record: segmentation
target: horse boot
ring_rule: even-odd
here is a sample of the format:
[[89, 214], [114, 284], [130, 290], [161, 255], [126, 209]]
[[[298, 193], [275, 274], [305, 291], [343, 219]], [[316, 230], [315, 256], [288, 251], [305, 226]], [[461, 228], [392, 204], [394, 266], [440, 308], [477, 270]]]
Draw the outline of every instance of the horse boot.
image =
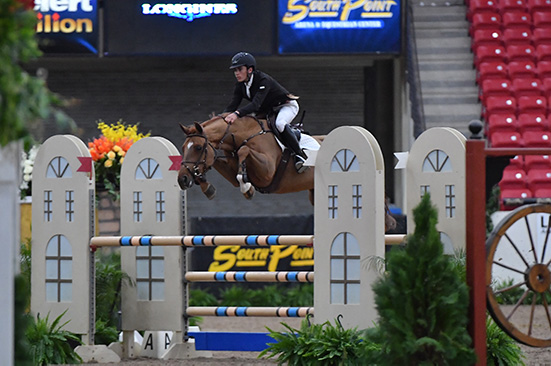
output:
[[299, 144], [299, 140], [293, 129], [287, 123], [284, 129], [280, 135], [282, 139], [283, 144], [290, 149], [295, 155], [295, 168], [299, 174], [304, 172], [307, 167], [303, 165], [307, 158], [307, 156], [302, 149]]

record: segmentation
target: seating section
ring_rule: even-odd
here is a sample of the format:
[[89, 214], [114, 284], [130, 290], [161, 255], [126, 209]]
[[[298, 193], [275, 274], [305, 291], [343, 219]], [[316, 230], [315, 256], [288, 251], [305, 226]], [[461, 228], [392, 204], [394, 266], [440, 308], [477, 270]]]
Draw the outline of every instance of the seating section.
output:
[[[490, 146], [498, 148], [551, 148], [551, 0], [466, 0], [467, 8], [467, 18], [470, 23], [469, 33], [472, 40], [471, 47], [482, 109], [481, 117], [485, 123], [485, 133]], [[510, 160], [499, 183], [501, 194], [501, 209], [514, 209], [505, 205], [503, 200], [516, 199], [551, 198], [551, 157], [546, 155], [520, 155]]]

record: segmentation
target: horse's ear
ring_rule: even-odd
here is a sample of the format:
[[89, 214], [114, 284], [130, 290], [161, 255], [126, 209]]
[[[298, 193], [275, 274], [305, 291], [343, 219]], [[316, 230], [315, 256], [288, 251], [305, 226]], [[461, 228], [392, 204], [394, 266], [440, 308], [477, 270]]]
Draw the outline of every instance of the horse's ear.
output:
[[186, 135], [189, 135], [191, 131], [190, 132], [190, 128], [185, 126], [180, 123], [180, 126], [183, 131]]
[[198, 134], [203, 134], [203, 129], [201, 125], [198, 122], [194, 122], [195, 127]]

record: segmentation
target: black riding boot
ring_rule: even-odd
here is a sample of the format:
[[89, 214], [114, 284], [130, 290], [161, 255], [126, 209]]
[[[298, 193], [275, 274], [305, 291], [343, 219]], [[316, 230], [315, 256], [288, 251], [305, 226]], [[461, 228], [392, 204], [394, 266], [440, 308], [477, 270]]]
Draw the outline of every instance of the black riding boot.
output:
[[303, 165], [308, 156], [304, 152], [300, 147], [299, 142], [297, 136], [291, 127], [287, 123], [284, 130], [280, 135], [282, 139], [282, 143], [287, 147], [291, 149], [295, 154], [295, 167], [298, 173], [301, 173], [305, 171], [307, 167]]

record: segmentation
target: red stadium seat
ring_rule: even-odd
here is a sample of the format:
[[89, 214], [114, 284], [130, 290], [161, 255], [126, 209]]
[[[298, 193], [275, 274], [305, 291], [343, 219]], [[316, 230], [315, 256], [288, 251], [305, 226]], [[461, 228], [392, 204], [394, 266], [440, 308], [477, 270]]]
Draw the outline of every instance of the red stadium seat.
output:
[[478, 30], [483, 29], [500, 30], [502, 21], [501, 16], [497, 13], [476, 13], [478, 14], [473, 14], [471, 22], [469, 29], [469, 33], [472, 37], [477, 29]]
[[532, 14], [533, 18], [533, 27], [536, 28], [550, 28], [551, 26], [551, 12], [547, 11], [545, 12], [537, 11]]
[[527, 4], [526, 4], [524, 0], [499, 0], [499, 2], [497, 6], [498, 12], [503, 15], [504, 13], [509, 12], [528, 12]]
[[534, 197], [530, 189], [526, 187], [527, 188], [514, 188], [510, 189], [506, 188], [501, 189], [500, 198], [500, 210], [503, 211], [511, 210], [519, 206], [517, 205], [506, 205], [503, 201], [506, 199], [514, 199], [521, 200], [530, 198]]
[[492, 147], [510, 147], [519, 148], [523, 147], [522, 136], [517, 132], [502, 131], [496, 132], [492, 134], [490, 142]]
[[527, 6], [528, 10], [530, 13], [551, 11], [551, 0], [528, 0], [527, 2]]
[[551, 61], [541, 61], [537, 63], [537, 68], [536, 66], [537, 72], [537, 77], [541, 79], [542, 81], [546, 78], [551, 78]]
[[522, 137], [525, 147], [551, 147], [551, 132], [547, 131], [526, 131], [522, 133]]
[[507, 55], [504, 47], [500, 46], [478, 46], [474, 58], [474, 64], [477, 69], [481, 62], [506, 62], [506, 57]]
[[508, 70], [507, 65], [503, 62], [483, 62], [478, 66], [476, 74], [476, 81], [480, 86], [485, 79], [508, 78]]
[[533, 46], [529, 45], [508, 45], [506, 48], [508, 62], [517, 61], [527, 61], [536, 62], [537, 58], [536, 50]]
[[541, 44], [536, 47], [537, 58], [538, 62], [545, 61], [551, 61], [551, 45], [547, 44]]
[[532, 192], [533, 196], [542, 198], [543, 197], [547, 198], [551, 197], [550, 193], [551, 191], [551, 168], [537, 168], [535, 169], [531, 169], [527, 174], [528, 187]]
[[518, 126], [517, 117], [513, 114], [492, 114], [488, 119], [486, 126], [486, 133], [487, 137], [491, 140], [493, 133], [498, 132], [517, 132]]
[[527, 188], [527, 175], [523, 168], [517, 168], [509, 164], [503, 171], [502, 179], [498, 183], [501, 189], [506, 188], [510, 189], [515, 188]]
[[513, 28], [511, 29], [505, 29], [501, 38], [502, 42], [503, 42], [504, 46], [515, 45], [530, 45], [532, 41], [533, 36], [531, 31], [527, 29], [519, 29]]
[[502, 32], [499, 30], [494, 30], [482, 29], [476, 31], [473, 36], [471, 48], [474, 53], [476, 53], [476, 49], [480, 46], [503, 46], [502, 37]]
[[515, 12], [507, 12], [502, 15], [502, 24], [504, 29], [511, 28], [531, 29], [532, 25], [532, 17], [529, 13], [517, 11]]
[[473, 14], [490, 13], [497, 13], [497, 1], [491, 0], [471, 0], [468, 6], [467, 15], [467, 19], [471, 21]]
[[544, 93], [542, 82], [539, 78], [517, 78], [513, 80], [512, 85], [513, 94], [517, 99], [522, 96], [542, 96]]
[[550, 45], [551, 43], [551, 28], [536, 28], [533, 30], [532, 41], [535, 47], [540, 46], [538, 45], [545, 44]]
[[524, 169], [525, 159], [524, 155], [516, 155], [515, 157], [511, 158], [509, 164], [506, 168], [517, 169]]
[[507, 64], [508, 75], [511, 80], [518, 78], [533, 78], [537, 76], [537, 70], [534, 62], [528, 61], [514, 61]]
[[529, 172], [530, 170], [537, 169], [551, 169], [551, 157], [548, 155], [528, 155], [524, 156], [524, 166], [526, 171]]
[[517, 102], [514, 97], [502, 96], [491, 96], [486, 98], [483, 107], [483, 116], [485, 120], [488, 120], [491, 115], [496, 114], [512, 114], [516, 113], [517, 107]]
[[544, 91], [544, 95], [549, 98], [550, 96], [551, 98], [551, 77], [549, 77], [543, 79], [542, 83]]
[[519, 114], [534, 113], [546, 115], [547, 113], [547, 98], [543, 96], [522, 96], [517, 99], [518, 111]]
[[526, 113], [522, 113], [517, 117], [518, 125], [518, 130], [522, 133], [529, 131], [543, 131], [548, 130], [548, 122], [545, 114]]
[[508, 79], [487, 79], [482, 82], [480, 90], [480, 100], [485, 101], [487, 97], [492, 96], [513, 96], [513, 90], [511, 81]]

